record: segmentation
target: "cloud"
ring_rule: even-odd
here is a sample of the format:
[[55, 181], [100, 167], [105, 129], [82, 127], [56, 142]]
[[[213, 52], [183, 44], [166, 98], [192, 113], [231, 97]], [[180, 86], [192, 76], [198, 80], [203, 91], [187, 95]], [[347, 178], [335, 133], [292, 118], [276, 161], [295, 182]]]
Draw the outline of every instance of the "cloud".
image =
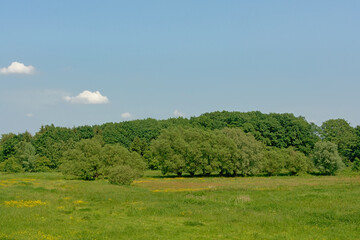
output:
[[181, 112], [177, 110], [175, 110], [174, 113], [173, 113], [175, 117], [184, 117], [184, 113]]
[[102, 95], [101, 94], [99, 91], [91, 92], [87, 90], [86, 90], [74, 97], [66, 96], [63, 98], [67, 101], [71, 103], [84, 104], [105, 104], [109, 103], [109, 101], [107, 97]]
[[27, 113], [26, 116], [30, 118], [34, 116], [35, 115], [31, 113]]
[[126, 113], [122, 113], [121, 116], [123, 118], [131, 118], [132, 116], [132, 114], [128, 112], [124, 112]]
[[0, 70], [0, 74], [5, 74], [3, 75], [10, 74], [34, 74], [35, 72], [35, 68], [32, 66], [26, 66], [22, 63], [18, 62], [14, 61], [16, 62], [12, 62], [8, 67], [2, 68]]

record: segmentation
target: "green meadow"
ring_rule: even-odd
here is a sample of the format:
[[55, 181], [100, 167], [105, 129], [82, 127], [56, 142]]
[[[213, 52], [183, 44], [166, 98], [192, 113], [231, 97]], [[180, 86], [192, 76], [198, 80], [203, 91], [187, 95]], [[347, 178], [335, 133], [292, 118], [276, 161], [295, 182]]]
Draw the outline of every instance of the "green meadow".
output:
[[66, 179], [60, 173], [0, 174], [0, 240], [20, 239], [37, 239], [90, 239], [237, 239], [347, 239], [360, 239], [360, 175], [318, 176], [238, 177], [234, 178], [212, 177], [197, 178], [183, 177], [162, 177], [158, 172], [148, 171], [144, 177], [136, 181], [130, 186], [120, 186], [109, 184], [106, 180], [86, 181]]

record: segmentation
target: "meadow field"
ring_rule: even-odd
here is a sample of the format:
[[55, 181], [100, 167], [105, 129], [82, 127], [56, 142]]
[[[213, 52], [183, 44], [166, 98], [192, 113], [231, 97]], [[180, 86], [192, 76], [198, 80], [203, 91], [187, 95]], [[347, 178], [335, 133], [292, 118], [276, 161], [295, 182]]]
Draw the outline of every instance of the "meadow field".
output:
[[212, 239], [345, 239], [343, 240], [360, 239], [360, 175], [318, 176], [241, 177], [231, 178], [219, 177], [193, 178], [163, 177], [157, 172], [149, 170], [144, 177], [136, 181], [130, 186], [111, 185], [105, 180], [85, 181], [66, 179], [59, 173], [0, 174], [0, 240], [57, 239]]

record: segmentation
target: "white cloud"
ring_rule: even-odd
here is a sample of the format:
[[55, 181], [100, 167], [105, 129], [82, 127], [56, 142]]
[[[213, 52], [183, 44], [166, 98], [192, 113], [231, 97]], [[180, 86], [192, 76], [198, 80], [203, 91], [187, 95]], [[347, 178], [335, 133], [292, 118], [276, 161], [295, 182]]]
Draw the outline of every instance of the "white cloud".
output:
[[35, 115], [31, 113], [27, 113], [26, 116], [30, 118], [34, 116]]
[[16, 62], [12, 62], [8, 67], [2, 68], [0, 70], [0, 74], [34, 74], [35, 72], [35, 68], [32, 66], [26, 66], [22, 63], [18, 62], [14, 61]]
[[67, 101], [71, 103], [86, 104], [105, 104], [109, 103], [109, 101], [107, 97], [102, 95], [101, 94], [99, 91], [91, 92], [87, 90], [86, 90], [74, 97], [66, 96], [63, 98]]
[[177, 110], [175, 110], [174, 113], [173, 113], [175, 117], [184, 117], [184, 113], [181, 112]]
[[128, 112], [124, 112], [126, 113], [122, 113], [121, 116], [123, 118], [131, 118], [132, 116], [132, 114]]

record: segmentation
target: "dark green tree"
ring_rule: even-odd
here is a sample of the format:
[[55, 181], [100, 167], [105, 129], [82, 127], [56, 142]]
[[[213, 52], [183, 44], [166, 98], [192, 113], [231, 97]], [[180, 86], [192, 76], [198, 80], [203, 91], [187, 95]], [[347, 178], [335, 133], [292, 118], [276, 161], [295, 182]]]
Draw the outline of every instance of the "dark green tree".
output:
[[17, 135], [13, 134], [14, 133], [11, 133], [7, 134], [3, 134], [0, 143], [2, 152], [1, 154], [1, 158], [4, 160], [8, 159], [10, 157], [15, 155], [16, 151], [16, 146], [20, 141]]
[[129, 148], [130, 151], [132, 151], [136, 152], [142, 156], [144, 156], [149, 147], [145, 139], [140, 139], [137, 135], [132, 142]]

